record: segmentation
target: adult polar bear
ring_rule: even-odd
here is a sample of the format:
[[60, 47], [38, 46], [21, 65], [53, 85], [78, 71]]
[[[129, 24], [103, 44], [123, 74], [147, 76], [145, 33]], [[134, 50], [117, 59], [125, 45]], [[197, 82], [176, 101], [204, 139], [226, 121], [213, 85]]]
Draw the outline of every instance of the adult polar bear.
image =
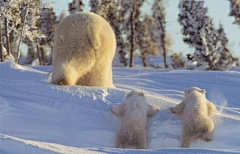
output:
[[53, 84], [66, 85], [76, 85], [93, 86], [110, 87], [114, 87], [112, 79], [112, 63], [116, 48], [116, 40], [115, 35], [111, 27], [105, 19], [98, 15], [90, 12], [84, 13], [79, 12], [68, 16], [61, 21], [58, 26], [55, 32], [54, 38], [53, 55], [53, 61], [52, 82]]
[[199, 137], [206, 141], [211, 141], [213, 138], [214, 124], [212, 120], [209, 116], [218, 112], [215, 106], [212, 102], [208, 101], [205, 95], [206, 94], [206, 90], [205, 89], [201, 89], [197, 87], [192, 87], [192, 88], [184, 90], [185, 96], [184, 100], [181, 103], [174, 107], [171, 107], [170, 110], [171, 112], [176, 114], [182, 117], [183, 119], [183, 133], [182, 144], [181, 146], [186, 148], [189, 147], [192, 140]]

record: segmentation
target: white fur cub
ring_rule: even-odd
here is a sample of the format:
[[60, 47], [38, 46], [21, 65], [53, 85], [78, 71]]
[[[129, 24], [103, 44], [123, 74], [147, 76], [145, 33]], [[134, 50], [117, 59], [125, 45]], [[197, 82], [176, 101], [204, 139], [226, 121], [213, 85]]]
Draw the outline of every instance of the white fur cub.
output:
[[212, 102], [208, 101], [205, 94], [206, 94], [206, 90], [205, 89], [201, 89], [197, 87], [192, 87], [192, 88], [184, 90], [185, 96], [184, 100], [181, 103], [174, 107], [171, 107], [170, 110], [171, 112], [176, 114], [182, 117], [183, 119], [183, 134], [181, 147], [185, 147], [185, 148], [189, 147], [192, 140], [196, 138], [201, 138], [206, 141], [210, 141], [214, 139], [213, 138], [214, 124], [212, 120], [209, 116], [218, 112], [215, 106]]
[[143, 92], [131, 91], [131, 92], [127, 94], [126, 100], [123, 104], [116, 106], [115, 106], [110, 109], [112, 113], [116, 115], [117, 117], [121, 117], [121, 123], [120, 128], [116, 136], [116, 148], [125, 148], [142, 149], [146, 149], [147, 147], [147, 118], [152, 116], [156, 114], [160, 109], [160, 107], [151, 105], [148, 104], [145, 97]]

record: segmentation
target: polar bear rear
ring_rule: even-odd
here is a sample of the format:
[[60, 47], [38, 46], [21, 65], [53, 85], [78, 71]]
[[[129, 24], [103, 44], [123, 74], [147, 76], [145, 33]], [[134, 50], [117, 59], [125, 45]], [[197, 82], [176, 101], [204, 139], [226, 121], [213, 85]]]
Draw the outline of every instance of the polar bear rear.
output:
[[132, 91], [127, 95], [126, 100], [124, 103], [117, 106], [112, 107], [110, 110], [112, 113], [121, 118], [121, 125], [118, 132], [116, 136], [116, 148], [125, 148], [142, 149], [146, 149], [148, 144], [147, 141], [147, 117], [151, 117], [157, 113], [160, 109], [160, 107], [153, 105], [148, 104], [145, 97], [143, 92], [133, 91]]
[[112, 63], [116, 48], [116, 41], [114, 33], [111, 27], [104, 18], [96, 14], [88, 12], [89, 13], [76, 13], [68, 16], [61, 21], [58, 26], [55, 32], [54, 38], [53, 55], [53, 61], [52, 82], [53, 84], [66, 85], [75, 85], [94, 86], [109, 87], [113, 87], [112, 74]]
[[205, 96], [206, 91], [205, 89], [201, 89], [197, 87], [192, 87], [192, 88], [184, 90], [185, 96], [184, 100], [179, 104], [177, 106], [173, 107], [170, 108], [170, 111], [178, 115], [182, 116], [183, 120], [183, 130], [182, 147], [187, 148], [189, 147], [192, 140], [197, 138], [201, 138], [206, 141], [210, 141], [214, 139], [213, 138], [214, 124], [212, 120], [209, 116], [217, 113], [218, 112], [214, 104], [208, 100], [207, 101], [206, 94]]

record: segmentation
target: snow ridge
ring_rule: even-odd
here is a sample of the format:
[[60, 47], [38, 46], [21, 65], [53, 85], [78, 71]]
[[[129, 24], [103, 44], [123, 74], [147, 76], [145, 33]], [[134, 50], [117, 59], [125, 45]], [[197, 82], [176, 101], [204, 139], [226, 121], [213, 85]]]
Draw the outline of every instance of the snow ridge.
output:
[[[240, 141], [239, 133], [240, 125], [240, 110], [239, 103], [240, 73], [233, 71], [229, 72], [175, 71], [165, 71], [153, 69], [143, 69], [113, 68], [113, 77], [116, 88], [107, 88], [76, 86], [63, 86], [53, 85], [49, 82], [47, 74], [52, 67], [37, 67], [33, 68], [17, 65], [12, 62], [5, 62], [0, 64], [0, 128], [0, 153], [126, 153], [189, 153], [193, 152], [204, 153], [240, 153], [239, 145]], [[123, 102], [126, 96], [126, 93], [133, 89], [145, 92], [148, 103], [160, 106], [161, 110], [153, 118], [149, 119], [148, 126], [148, 142], [149, 140], [148, 150], [115, 149], [115, 135], [119, 127], [119, 119], [108, 110], [113, 106]], [[211, 117], [215, 124], [214, 141], [208, 142], [199, 139], [193, 142], [190, 149], [181, 149], [180, 147], [182, 132], [181, 133], [182, 121], [180, 118], [169, 112], [169, 108], [174, 106], [182, 100], [184, 95], [183, 89], [196, 86], [206, 89], [207, 98], [216, 105], [220, 113]]]

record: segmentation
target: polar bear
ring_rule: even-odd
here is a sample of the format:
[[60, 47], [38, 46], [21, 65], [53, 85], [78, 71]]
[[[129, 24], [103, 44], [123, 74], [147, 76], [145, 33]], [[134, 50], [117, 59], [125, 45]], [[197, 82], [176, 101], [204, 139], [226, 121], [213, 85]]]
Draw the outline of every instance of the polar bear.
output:
[[209, 116], [218, 112], [215, 106], [212, 102], [208, 101], [205, 95], [206, 91], [205, 89], [201, 89], [197, 87], [192, 87], [192, 88], [184, 90], [185, 96], [184, 100], [181, 103], [174, 107], [171, 107], [170, 110], [171, 112], [176, 114], [182, 117], [183, 119], [183, 134], [182, 143], [181, 147], [187, 148], [190, 146], [190, 142], [194, 139], [199, 137], [206, 141], [210, 141], [213, 140], [213, 136], [214, 124], [212, 120]]
[[143, 92], [133, 91], [127, 94], [126, 99], [126, 100], [123, 104], [116, 106], [112, 107], [110, 110], [112, 113], [121, 118], [121, 123], [120, 128], [116, 136], [116, 148], [123, 148], [142, 149], [146, 149], [147, 147], [147, 117], [151, 117], [157, 113], [160, 109], [160, 107], [153, 105], [149, 105], [147, 102]]
[[115, 35], [111, 27], [105, 19], [98, 15], [94, 13], [88, 12], [86, 13], [80, 12], [73, 14], [66, 17], [59, 23], [54, 36], [53, 56], [53, 60], [52, 83], [62, 85], [75, 85], [94, 86], [109, 87], [113, 87], [112, 74], [112, 63], [116, 48], [116, 40]]

